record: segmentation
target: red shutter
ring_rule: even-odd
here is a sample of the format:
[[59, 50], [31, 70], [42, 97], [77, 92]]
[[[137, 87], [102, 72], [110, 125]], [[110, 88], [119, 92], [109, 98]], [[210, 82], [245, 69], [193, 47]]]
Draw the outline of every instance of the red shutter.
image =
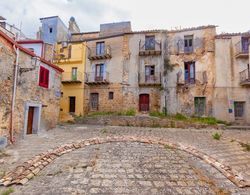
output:
[[39, 86], [46, 88], [48, 88], [49, 84], [49, 70], [41, 66], [40, 68], [39, 79]]

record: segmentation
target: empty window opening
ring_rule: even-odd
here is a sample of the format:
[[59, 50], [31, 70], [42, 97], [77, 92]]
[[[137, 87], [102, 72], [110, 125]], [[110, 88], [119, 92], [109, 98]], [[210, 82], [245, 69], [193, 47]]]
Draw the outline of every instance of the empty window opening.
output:
[[195, 82], [195, 62], [186, 62], [184, 63], [185, 75], [185, 83], [190, 84], [194, 84]]
[[114, 99], [114, 92], [109, 92], [109, 97], [108, 95], [109, 99], [110, 100]]

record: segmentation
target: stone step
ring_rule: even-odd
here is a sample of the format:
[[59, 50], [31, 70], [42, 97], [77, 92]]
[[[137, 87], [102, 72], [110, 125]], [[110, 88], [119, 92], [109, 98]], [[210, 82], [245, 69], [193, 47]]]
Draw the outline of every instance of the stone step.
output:
[[226, 129], [231, 130], [250, 130], [250, 126], [240, 126], [236, 125], [238, 126], [230, 126], [226, 127]]

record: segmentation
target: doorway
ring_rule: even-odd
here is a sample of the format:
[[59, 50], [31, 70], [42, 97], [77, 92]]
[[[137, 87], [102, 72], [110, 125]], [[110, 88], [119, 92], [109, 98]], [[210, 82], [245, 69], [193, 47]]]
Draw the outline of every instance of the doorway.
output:
[[90, 106], [91, 110], [98, 110], [99, 100], [99, 94], [97, 93], [91, 93], [90, 96]]
[[234, 104], [234, 115], [236, 120], [239, 119], [243, 119], [244, 117], [244, 112], [245, 108], [244, 110], [245, 104], [245, 102], [239, 102], [235, 101]]
[[39, 133], [40, 129], [41, 113], [42, 109], [42, 105], [40, 103], [26, 102], [25, 105], [24, 123], [24, 135], [36, 134]]
[[144, 112], [148, 112], [149, 110], [149, 94], [140, 94], [139, 99], [139, 111]]
[[75, 113], [75, 98], [76, 100], [75, 96], [70, 96], [69, 99], [69, 112], [71, 113]]
[[200, 116], [198, 117], [205, 116], [206, 112], [206, 98], [204, 97], [196, 97], [194, 98], [195, 112], [195, 116]]
[[32, 134], [33, 132], [33, 125], [34, 115], [34, 111], [35, 107], [29, 107], [28, 111], [28, 115], [27, 130], [27, 134]]

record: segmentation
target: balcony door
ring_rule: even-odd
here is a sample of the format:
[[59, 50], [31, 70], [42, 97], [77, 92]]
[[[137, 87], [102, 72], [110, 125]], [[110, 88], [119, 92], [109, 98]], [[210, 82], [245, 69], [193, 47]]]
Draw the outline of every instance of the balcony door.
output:
[[155, 36], [145, 36], [145, 50], [155, 50]]
[[151, 66], [145, 66], [145, 81], [148, 82], [153, 82], [155, 79], [155, 66], [149, 65]]
[[98, 56], [99, 55], [103, 55], [105, 52], [105, 43], [103, 42], [97, 42], [96, 45], [96, 55]]
[[104, 64], [97, 64], [95, 68], [95, 81], [103, 81], [104, 79]]
[[184, 63], [185, 75], [185, 83], [188, 84], [194, 84], [195, 82], [195, 62], [186, 62]]
[[247, 53], [248, 53], [249, 49], [249, 38], [247, 37], [243, 37], [241, 38], [242, 48], [242, 52]]
[[74, 67], [72, 69], [72, 75], [71, 76], [73, 81], [76, 81], [77, 79], [77, 69], [78, 68]]

